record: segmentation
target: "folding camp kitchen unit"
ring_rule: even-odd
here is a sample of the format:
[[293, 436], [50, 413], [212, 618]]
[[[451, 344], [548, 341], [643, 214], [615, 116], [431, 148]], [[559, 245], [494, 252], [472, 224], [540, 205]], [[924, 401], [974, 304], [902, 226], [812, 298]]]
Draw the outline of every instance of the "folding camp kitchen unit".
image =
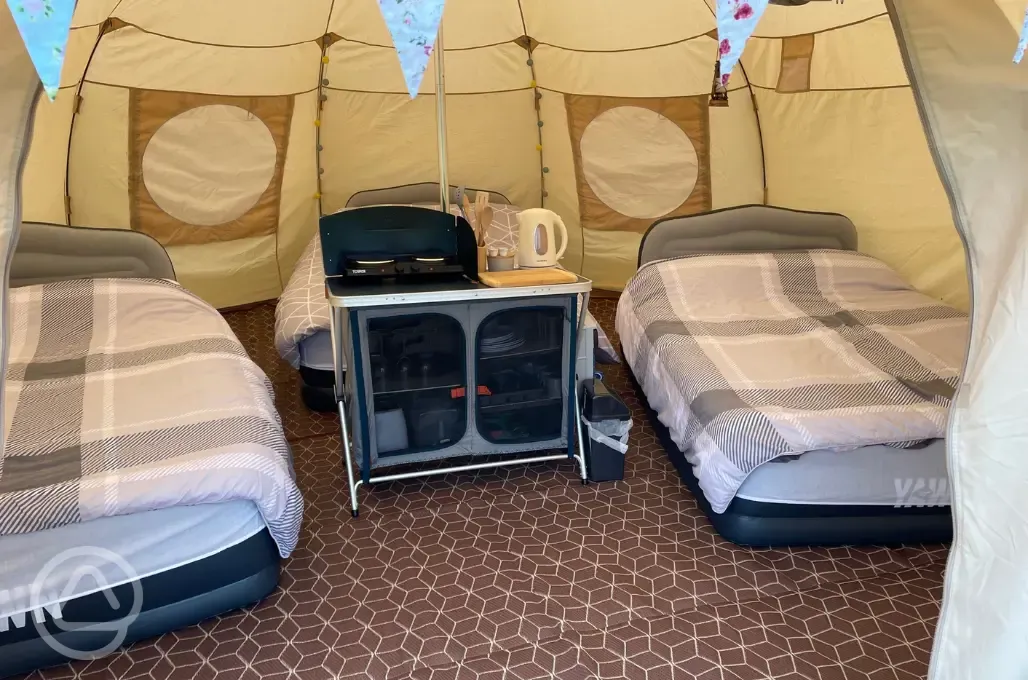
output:
[[[358, 515], [357, 489], [363, 484], [535, 462], [567, 459], [577, 461], [583, 483], [587, 480], [586, 462], [574, 440], [582, 438], [576, 394], [577, 352], [583, 324], [588, 303], [592, 282], [581, 277], [569, 284], [492, 288], [478, 282], [476, 242], [467, 220], [424, 207], [378, 206], [344, 211], [321, 218], [320, 230], [331, 315], [337, 407], [340, 415], [344, 456], [354, 518]], [[390, 473], [388, 468], [453, 457], [465, 458], [459, 465]]]

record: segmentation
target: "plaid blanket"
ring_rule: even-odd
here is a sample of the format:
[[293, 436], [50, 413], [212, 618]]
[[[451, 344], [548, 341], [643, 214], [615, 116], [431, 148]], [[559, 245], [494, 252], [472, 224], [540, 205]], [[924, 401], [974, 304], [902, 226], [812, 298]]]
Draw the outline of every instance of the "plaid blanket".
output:
[[173, 282], [132, 279], [100, 279], [71, 281], [13, 289], [10, 294], [9, 364], [5, 384], [5, 447], [0, 459], [0, 535], [31, 532], [88, 520], [169, 507], [245, 499], [256, 503], [284, 558], [296, 546], [304, 504], [294, 480], [290, 454], [267, 377], [249, 358], [220, 313]]
[[881, 261], [852, 252], [818, 250], [774, 253], [701, 255], [649, 263], [638, 271], [619, 300], [616, 323], [625, 356], [653, 408], [691, 462], [704, 494], [716, 512], [723, 512], [750, 471], [777, 457], [821, 449], [843, 451], [867, 445], [915, 446], [944, 435], [949, 403], [958, 381], [968, 334], [967, 315], [917, 292]]
[[[320, 239], [320, 235], [316, 234], [305, 249], [298, 261], [276, 307], [275, 334], [276, 347], [281, 357], [295, 369], [300, 366], [300, 343], [319, 332], [328, 332], [330, 328], [329, 306], [325, 296], [324, 282], [325, 278]], [[487, 232], [487, 245], [516, 249], [519, 241], [517, 217], [519, 209], [511, 205], [491, 204], [494, 211], [492, 223]], [[598, 334], [598, 348], [607, 362], [614, 363], [618, 361], [618, 355], [601, 328]], [[450, 211], [456, 215], [460, 211], [454, 204]], [[438, 206], [428, 205], [427, 206], [438, 210]]]

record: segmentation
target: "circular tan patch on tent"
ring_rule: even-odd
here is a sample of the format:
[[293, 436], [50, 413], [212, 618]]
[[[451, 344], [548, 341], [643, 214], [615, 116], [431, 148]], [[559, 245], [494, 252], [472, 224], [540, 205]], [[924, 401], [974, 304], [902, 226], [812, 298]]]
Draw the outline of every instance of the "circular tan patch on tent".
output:
[[583, 132], [580, 143], [583, 175], [596, 196], [609, 207], [628, 217], [647, 219], [664, 216], [679, 207], [688, 199], [696, 184], [699, 168], [698, 154], [688, 135], [672, 121], [652, 110], [633, 106], [621, 106], [606, 111], [592, 120]]
[[260, 119], [239, 107], [219, 104], [196, 107], [171, 118], [154, 133], [146, 147], [142, 160], [143, 181], [154, 202], [165, 212], [184, 223], [199, 226], [213, 226], [230, 222], [243, 216], [256, 204], [271, 182], [276, 169], [277, 149], [272, 133]]

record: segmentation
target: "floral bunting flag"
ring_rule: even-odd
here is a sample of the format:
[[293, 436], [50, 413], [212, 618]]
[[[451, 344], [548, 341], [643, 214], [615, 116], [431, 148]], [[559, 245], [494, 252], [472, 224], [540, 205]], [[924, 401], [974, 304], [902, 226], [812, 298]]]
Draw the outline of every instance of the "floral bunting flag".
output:
[[46, 92], [51, 101], [55, 98], [58, 90], [76, 0], [6, 0], [10, 10]]
[[717, 23], [721, 81], [723, 85], [727, 85], [732, 70], [739, 60], [746, 42], [753, 33], [768, 4], [768, 0], [717, 0]]
[[410, 97], [415, 99], [427, 67], [439, 29], [443, 13], [445, 0], [378, 0], [381, 11], [391, 35], [397, 52]]
[[1026, 10], [1024, 17], [1019, 40], [1015, 53], [1013, 61], [1016, 63], [1020, 63], [1028, 46], [1028, 10]]

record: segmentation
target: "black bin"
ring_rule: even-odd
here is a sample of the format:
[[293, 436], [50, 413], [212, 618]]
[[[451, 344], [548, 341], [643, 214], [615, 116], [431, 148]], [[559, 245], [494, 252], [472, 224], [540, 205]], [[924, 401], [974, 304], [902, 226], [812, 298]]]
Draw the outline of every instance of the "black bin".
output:
[[629, 432], [632, 422], [630, 411], [618, 395], [605, 386], [601, 380], [594, 378], [583, 381], [581, 401], [583, 424], [584, 450], [588, 469], [589, 479], [596, 482], [622, 480], [624, 476], [625, 456]]

